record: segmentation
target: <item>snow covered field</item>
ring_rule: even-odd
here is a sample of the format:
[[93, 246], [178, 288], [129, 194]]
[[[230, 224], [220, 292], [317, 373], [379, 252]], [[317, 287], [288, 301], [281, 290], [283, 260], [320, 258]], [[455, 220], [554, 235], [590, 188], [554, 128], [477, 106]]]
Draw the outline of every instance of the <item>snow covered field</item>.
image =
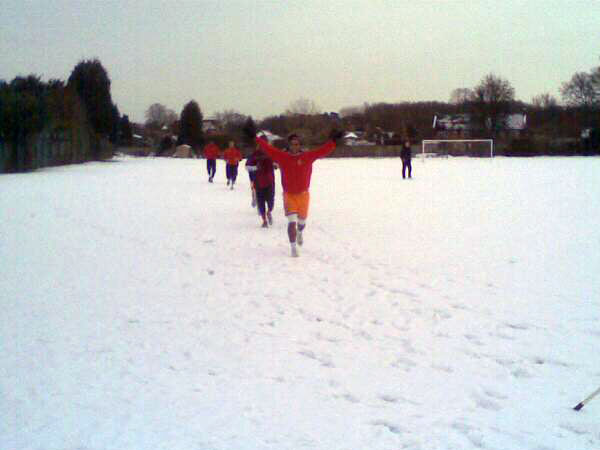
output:
[[414, 160], [414, 179], [402, 181], [398, 159], [328, 159], [315, 162], [310, 215], [300, 258], [290, 258], [278, 181], [274, 227], [264, 230], [251, 206], [247, 175], [242, 168], [235, 191], [226, 189], [222, 161], [214, 184], [207, 183], [204, 160], [118, 158], [113, 162], [51, 168], [28, 174], [0, 175], [0, 450], [299, 450], [491, 449], [582, 450], [600, 448], [600, 397], [577, 413], [571, 408], [600, 386], [600, 158], [466, 159]]

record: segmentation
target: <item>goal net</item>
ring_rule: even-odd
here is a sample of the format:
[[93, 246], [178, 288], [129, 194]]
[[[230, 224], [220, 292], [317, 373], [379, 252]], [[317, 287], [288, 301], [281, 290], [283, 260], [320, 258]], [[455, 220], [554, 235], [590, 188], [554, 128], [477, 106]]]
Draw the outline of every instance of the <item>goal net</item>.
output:
[[445, 140], [422, 140], [422, 157], [435, 157], [439, 156], [443, 157], [454, 156], [494, 157], [494, 145], [492, 139], [466, 139], [462, 140], [450, 139]]

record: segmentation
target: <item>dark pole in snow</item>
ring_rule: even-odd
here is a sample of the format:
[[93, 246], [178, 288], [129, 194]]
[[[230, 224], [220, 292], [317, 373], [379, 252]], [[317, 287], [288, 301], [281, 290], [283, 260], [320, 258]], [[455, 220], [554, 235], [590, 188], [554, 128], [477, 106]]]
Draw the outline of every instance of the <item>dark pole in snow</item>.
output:
[[600, 388], [599, 388], [591, 394], [585, 399], [574, 407], [573, 409], [577, 411], [581, 410], [585, 405], [586, 404], [593, 399], [596, 395], [600, 393]]

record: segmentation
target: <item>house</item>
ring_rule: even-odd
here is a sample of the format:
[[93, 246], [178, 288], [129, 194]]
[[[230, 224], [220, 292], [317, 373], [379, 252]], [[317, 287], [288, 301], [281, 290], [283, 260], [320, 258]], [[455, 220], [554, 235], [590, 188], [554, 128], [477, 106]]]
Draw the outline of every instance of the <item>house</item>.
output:
[[[447, 114], [445, 115], [434, 115], [433, 122], [433, 126], [439, 138], [454, 139], [462, 139], [471, 137], [474, 131], [482, 131], [480, 126], [473, 122], [471, 114]], [[515, 113], [502, 116], [498, 122], [496, 131], [505, 133], [511, 136], [519, 136], [522, 131], [525, 130], [527, 124], [526, 115], [522, 113]], [[486, 127], [489, 131], [490, 123], [489, 118], [486, 122]]]
[[453, 115], [445, 115], [441, 116], [435, 115], [433, 119], [433, 128], [437, 130], [451, 131], [458, 132], [463, 132], [467, 130], [471, 130], [473, 128], [471, 122], [471, 116], [468, 114], [457, 114]]
[[360, 146], [375, 145], [375, 143], [368, 141], [366, 137], [366, 133], [357, 131], [351, 131], [353, 132], [348, 132], [344, 134], [343, 138], [343, 144], [349, 146]]
[[221, 129], [221, 125], [219, 121], [215, 119], [210, 118], [208, 119], [203, 119], [202, 124], [202, 128], [203, 132], [207, 135], [212, 135], [220, 133]]
[[353, 132], [346, 132], [343, 137], [343, 141], [344, 145], [355, 145], [359, 138], [357, 134]]
[[190, 146], [186, 144], [182, 144], [182, 145], [177, 146], [173, 155], [173, 157], [178, 158], [192, 158], [194, 157], [191, 146]]
[[283, 140], [285, 139], [267, 130], [260, 130], [256, 133], [258, 135], [262, 134], [267, 140], [271, 144], [276, 141]]

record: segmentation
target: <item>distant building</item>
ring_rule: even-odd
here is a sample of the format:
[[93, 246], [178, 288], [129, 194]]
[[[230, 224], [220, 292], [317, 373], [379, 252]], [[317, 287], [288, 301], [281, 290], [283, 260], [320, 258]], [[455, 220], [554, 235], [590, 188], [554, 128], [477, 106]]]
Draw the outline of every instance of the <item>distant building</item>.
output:
[[215, 119], [210, 118], [208, 119], [204, 119], [202, 122], [202, 129], [204, 133], [208, 135], [220, 133], [221, 129], [221, 125], [219, 121]]
[[[432, 125], [435, 130], [438, 137], [443, 138], [458, 139], [471, 137], [474, 131], [482, 131], [482, 127], [475, 123], [470, 114], [447, 114], [445, 115], [434, 115]], [[522, 113], [507, 114], [498, 121], [498, 132], [505, 133], [511, 136], [517, 136], [526, 129], [527, 123], [527, 119], [526, 114]], [[489, 130], [489, 120], [486, 125]]]
[[257, 132], [257, 136], [258, 135], [262, 134], [267, 140], [271, 144], [276, 141], [282, 140], [285, 139], [267, 130], [260, 130]]

